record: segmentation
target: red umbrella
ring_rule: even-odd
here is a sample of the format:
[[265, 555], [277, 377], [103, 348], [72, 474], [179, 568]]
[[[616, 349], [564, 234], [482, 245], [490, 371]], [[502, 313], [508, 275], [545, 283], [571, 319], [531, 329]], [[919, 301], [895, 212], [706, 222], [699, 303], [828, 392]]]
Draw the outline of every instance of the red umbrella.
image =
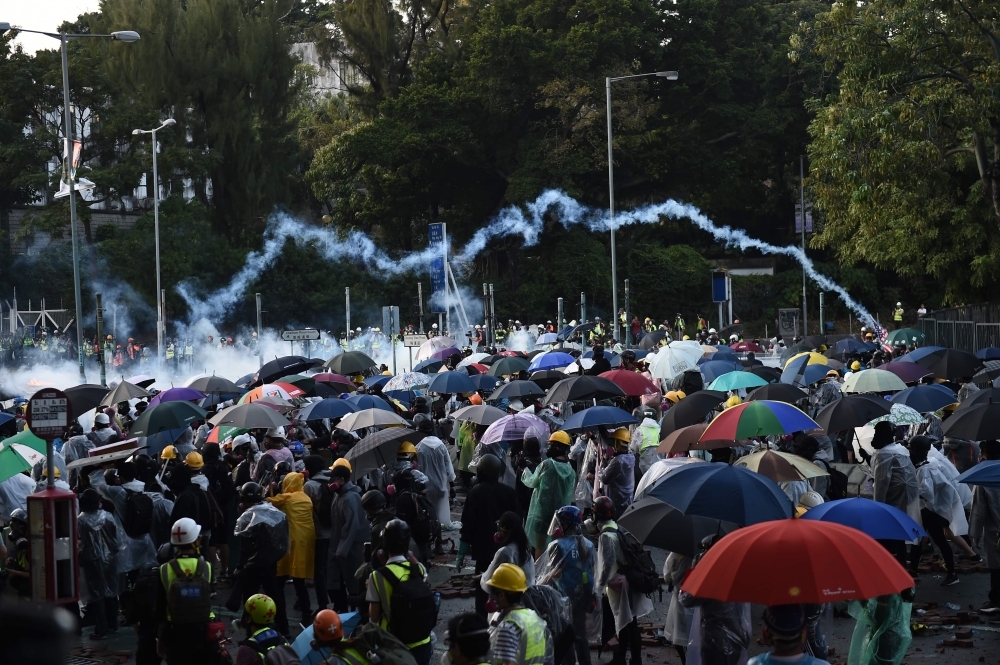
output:
[[480, 374], [485, 374], [489, 372], [489, 367], [480, 363], [470, 363], [466, 366], [472, 367], [479, 371]]
[[739, 352], [753, 352], [757, 353], [763, 351], [762, 347], [755, 343], [743, 341], [730, 345], [730, 348]]
[[526, 357], [525, 353], [519, 351], [504, 350], [498, 354], [499, 356], [516, 357], [514, 356], [521, 357]]
[[728, 602], [743, 602], [773, 605], [796, 603], [826, 603], [843, 600], [862, 599], [897, 593], [914, 586], [913, 579], [886, 549], [869, 536], [853, 528], [834, 523], [811, 520], [786, 519], [760, 523], [729, 534], [712, 547], [682, 583], [682, 589], [696, 596]]
[[655, 394], [659, 393], [659, 389], [647, 378], [633, 371], [619, 369], [602, 373], [600, 376], [609, 380], [623, 390], [626, 396], [639, 396]]
[[353, 391], [357, 386], [354, 385], [351, 379], [339, 374], [330, 372], [324, 372], [311, 375], [310, 378], [317, 382], [333, 386], [337, 386], [345, 392]]
[[896, 375], [905, 383], [913, 383], [932, 373], [929, 369], [915, 362], [896, 360], [878, 367]]

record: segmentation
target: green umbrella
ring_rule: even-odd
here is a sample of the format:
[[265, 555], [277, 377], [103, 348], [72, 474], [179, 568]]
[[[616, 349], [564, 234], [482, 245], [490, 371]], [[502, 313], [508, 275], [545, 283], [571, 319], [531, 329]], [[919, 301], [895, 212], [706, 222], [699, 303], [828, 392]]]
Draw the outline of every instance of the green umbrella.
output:
[[29, 470], [37, 463], [45, 460], [45, 454], [24, 445], [16, 443], [12, 444], [5, 442], [3, 448], [0, 452], [0, 483], [18, 474]]
[[286, 383], [294, 385], [309, 394], [315, 394], [315, 386], [316, 382], [313, 378], [297, 374], [293, 374], [279, 378], [271, 383]]
[[135, 422], [130, 430], [130, 437], [150, 436], [165, 431], [179, 429], [189, 425], [194, 421], [204, 419], [207, 415], [207, 411], [189, 402], [177, 401], [161, 403], [144, 411]]
[[376, 362], [364, 353], [359, 351], [348, 351], [335, 356], [326, 362], [323, 366], [336, 373], [347, 376], [364, 373], [372, 368], [378, 366]]
[[843, 385], [843, 393], [868, 393], [897, 392], [907, 389], [905, 383], [896, 375], [886, 370], [876, 369], [868, 369], [853, 373], [846, 379]]
[[726, 391], [755, 387], [765, 386], [768, 382], [764, 379], [756, 375], [749, 372], [728, 372], [716, 378], [708, 387], [709, 390]]
[[530, 362], [528, 359], [518, 356], [508, 356], [493, 363], [490, 368], [489, 374], [498, 377], [505, 375], [511, 375], [528, 369]]
[[904, 328], [890, 332], [886, 340], [888, 344], [895, 346], [923, 345], [925, 341], [925, 334], [919, 330], [912, 328]]
[[4, 440], [0, 445], [4, 446], [15, 443], [27, 446], [45, 455], [47, 449], [45, 441], [33, 434], [30, 430], [26, 428], [15, 435]]

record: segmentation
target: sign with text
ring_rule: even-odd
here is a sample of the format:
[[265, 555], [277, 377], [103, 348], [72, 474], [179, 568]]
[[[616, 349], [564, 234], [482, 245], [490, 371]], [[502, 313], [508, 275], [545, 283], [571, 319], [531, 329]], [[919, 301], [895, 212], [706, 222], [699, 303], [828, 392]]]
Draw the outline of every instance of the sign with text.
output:
[[281, 332], [281, 338], [285, 341], [312, 341], [320, 339], [320, 331], [315, 329], [305, 329], [303, 330], [286, 330]]
[[403, 341], [404, 347], [419, 347], [429, 340], [426, 335], [418, 334], [408, 334], [403, 336]]
[[[790, 339], [798, 334], [798, 324], [800, 313], [799, 308], [782, 308], [778, 310], [778, 333], [784, 338]], [[791, 346], [790, 342], [786, 341], [786, 346]]]
[[[812, 203], [806, 203], [806, 233], [812, 233], [813, 231]], [[801, 204], [795, 204], [795, 225], [796, 223], [795, 233], [802, 234], [802, 223]]]
[[431, 247], [439, 246], [441, 253], [431, 260], [430, 272], [432, 291], [431, 303], [432, 307], [432, 313], [442, 313], [446, 311], [444, 294], [447, 290], [445, 257], [446, 247], [446, 223], [434, 223], [428, 225], [428, 236]]
[[70, 403], [65, 393], [56, 389], [47, 388], [37, 392], [29, 399], [26, 414], [26, 419], [29, 429], [37, 436], [47, 441], [52, 441], [56, 438], [63, 435], [69, 426], [72, 416]]

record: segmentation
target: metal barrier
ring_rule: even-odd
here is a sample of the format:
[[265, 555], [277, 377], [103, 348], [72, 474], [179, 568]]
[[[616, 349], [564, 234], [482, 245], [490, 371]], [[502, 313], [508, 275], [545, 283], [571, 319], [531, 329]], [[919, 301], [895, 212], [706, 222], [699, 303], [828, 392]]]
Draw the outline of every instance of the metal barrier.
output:
[[924, 317], [918, 320], [918, 327], [925, 336], [924, 346], [939, 346], [958, 349], [973, 353], [982, 348], [990, 346], [1000, 346], [1000, 323], [979, 323], [969, 320], [943, 320], [935, 318]]

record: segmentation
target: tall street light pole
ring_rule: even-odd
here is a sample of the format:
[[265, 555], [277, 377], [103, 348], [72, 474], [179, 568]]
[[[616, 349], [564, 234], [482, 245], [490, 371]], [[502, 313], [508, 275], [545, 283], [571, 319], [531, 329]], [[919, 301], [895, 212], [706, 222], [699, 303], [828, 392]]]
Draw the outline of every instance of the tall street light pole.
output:
[[[663, 71], [619, 77], [606, 77], [608, 159], [609, 187], [609, 200], [612, 273], [613, 297], [613, 328], [615, 340], [620, 340], [619, 331], [618, 300], [616, 243], [616, 226], [614, 212], [614, 181], [612, 135], [612, 117], [611, 86], [613, 82], [630, 79], [653, 76], [666, 78], [667, 80], [674, 81], [678, 79], [678, 71]], [[625, 326], [630, 325], [627, 320]]]
[[[70, 214], [76, 320], [78, 362], [81, 381], [85, 381], [83, 327], [82, 314], [83, 310], [82, 303], [79, 262], [76, 205], [76, 195], [77, 187], [73, 170], [73, 135], [74, 125], [70, 106], [67, 44], [69, 40], [85, 38], [106, 38], [123, 42], [134, 42], [140, 40], [140, 35], [134, 31], [118, 31], [107, 34], [77, 34], [57, 33], [13, 28], [17, 31], [44, 35], [59, 40], [61, 44], [62, 78], [64, 103], [64, 172], [68, 180], [69, 190]], [[0, 32], [5, 33], [13, 29], [10, 23], [0, 21]]]
[[158, 146], [156, 138], [156, 132], [165, 128], [176, 125], [176, 121], [172, 118], [168, 118], [159, 127], [149, 130], [134, 129], [132, 135], [152, 134], [152, 140], [153, 190], [154, 194], [154, 232], [156, 279], [157, 320], [157, 357], [160, 362], [164, 362], [165, 336], [163, 302], [161, 295], [160, 241], [158, 211], [159, 187], [157, 160]]

